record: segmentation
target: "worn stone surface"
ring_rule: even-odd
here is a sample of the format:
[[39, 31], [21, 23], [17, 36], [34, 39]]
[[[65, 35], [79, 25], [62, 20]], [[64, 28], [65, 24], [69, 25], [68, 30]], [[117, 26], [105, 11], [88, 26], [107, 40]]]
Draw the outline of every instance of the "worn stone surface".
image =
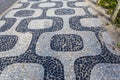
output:
[[120, 73], [120, 67], [119, 69], [120, 65], [120, 64], [115, 64], [103, 63], [99, 63], [101, 64], [97, 64], [93, 69], [91, 73], [91, 75], [90, 80], [119, 80], [120, 79], [120, 75], [119, 77]]
[[9, 10], [5, 15], [1, 17], [0, 22], [0, 80], [119, 80], [120, 68], [120, 55], [115, 53], [115, 51], [107, 44], [113, 44], [109, 34], [103, 26], [102, 22], [99, 18], [96, 11], [90, 7], [87, 1], [83, 0], [21, 0], [11, 7], [14, 9]]

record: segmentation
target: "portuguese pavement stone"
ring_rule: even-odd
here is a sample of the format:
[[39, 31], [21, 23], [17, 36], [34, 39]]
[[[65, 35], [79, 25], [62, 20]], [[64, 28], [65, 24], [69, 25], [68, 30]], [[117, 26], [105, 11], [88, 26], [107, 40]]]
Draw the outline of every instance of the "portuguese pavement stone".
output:
[[0, 80], [120, 80], [120, 55], [116, 53], [116, 51], [111, 48], [108, 44], [112, 44], [112, 39], [107, 31], [103, 26], [103, 24], [97, 13], [93, 8], [89, 6], [88, 0], [19, 0], [7, 13], [0, 18]]

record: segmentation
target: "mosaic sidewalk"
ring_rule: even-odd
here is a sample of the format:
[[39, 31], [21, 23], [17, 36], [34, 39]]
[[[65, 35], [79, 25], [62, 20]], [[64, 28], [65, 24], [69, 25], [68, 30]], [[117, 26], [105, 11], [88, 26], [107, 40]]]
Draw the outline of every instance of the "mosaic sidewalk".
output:
[[21, 0], [17, 3], [0, 19], [0, 80], [120, 80], [120, 55], [116, 54], [106, 43], [111, 43], [110, 39], [108, 39], [109, 35], [103, 25], [96, 12], [88, 5], [87, 1], [81, 0]]

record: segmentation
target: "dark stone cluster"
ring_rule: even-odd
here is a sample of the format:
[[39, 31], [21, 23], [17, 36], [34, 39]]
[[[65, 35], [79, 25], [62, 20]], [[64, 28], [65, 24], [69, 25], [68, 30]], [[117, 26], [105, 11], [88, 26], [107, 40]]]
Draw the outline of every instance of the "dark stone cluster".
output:
[[56, 15], [68, 15], [75, 14], [75, 10], [73, 9], [57, 9], [55, 12]]
[[82, 38], [78, 35], [72, 34], [58, 34], [60, 35], [56, 35], [52, 37], [51, 42], [51, 48], [56, 51], [80, 51], [83, 47], [83, 42]]
[[0, 37], [0, 51], [6, 51], [12, 49], [14, 47], [18, 40], [18, 37], [14, 35], [3, 35], [1, 36]]
[[32, 16], [34, 12], [33, 10], [23, 10], [19, 11], [13, 16], [18, 17], [23, 17]]

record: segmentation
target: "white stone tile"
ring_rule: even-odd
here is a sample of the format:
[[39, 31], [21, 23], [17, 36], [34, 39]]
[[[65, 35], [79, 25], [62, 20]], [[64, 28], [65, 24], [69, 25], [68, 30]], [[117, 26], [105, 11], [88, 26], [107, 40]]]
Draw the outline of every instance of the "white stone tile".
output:
[[0, 80], [44, 80], [44, 70], [43, 66], [39, 65], [41, 64], [26, 63], [15, 63], [17, 64], [13, 64], [5, 68], [1, 75], [0, 76]]
[[28, 0], [22, 0], [19, 2], [28, 2]]
[[120, 64], [114, 64], [104, 63], [100, 63], [102, 64], [97, 64], [93, 69], [91, 73], [91, 77], [90, 80], [119, 80], [120, 78]]
[[97, 12], [91, 8], [89, 6], [88, 11], [93, 15], [97, 15]]
[[78, 7], [83, 6], [88, 6], [88, 3], [84, 2], [76, 2], [75, 5], [76, 6]]
[[47, 12], [47, 16], [56, 16], [55, 11], [57, 9], [49, 9]]
[[102, 26], [102, 22], [97, 18], [82, 18], [84, 19], [80, 19], [80, 22], [82, 26], [87, 27], [101, 27]]
[[46, 2], [48, 0], [29, 0], [30, 4], [32, 1], [33, 3], [38, 2]]
[[19, 8], [23, 5], [21, 4], [16, 4], [11, 7], [13, 8]]
[[50, 28], [52, 25], [53, 21], [49, 19], [43, 19], [39, 20], [33, 20], [29, 23], [28, 28], [31, 29], [41, 29]]
[[50, 0], [53, 1], [62, 1], [60, 0]]
[[47, 7], [54, 7], [56, 4], [52, 2], [47, 2], [49, 3], [42, 3], [38, 6], [40, 7], [44, 7], [42, 8]]
[[76, 15], [80, 16], [84, 16], [86, 14], [84, 10], [81, 8], [76, 8], [74, 9], [75, 11], [75, 15], [78, 16]]
[[0, 29], [5, 23], [5, 21], [1, 20], [0, 21]]
[[39, 0], [42, 2], [46, 1], [48, 0]]
[[37, 17], [41, 16], [41, 15], [43, 11], [42, 9], [34, 9], [35, 12], [34, 13], [31, 17]]
[[115, 42], [110, 35], [110, 32], [109, 34], [106, 30], [106, 32], [102, 32], [103, 43], [104, 42], [105, 42], [107, 49], [114, 54], [115, 54], [120, 56], [120, 53], [118, 52], [114, 49], [113, 49], [115, 45]]

